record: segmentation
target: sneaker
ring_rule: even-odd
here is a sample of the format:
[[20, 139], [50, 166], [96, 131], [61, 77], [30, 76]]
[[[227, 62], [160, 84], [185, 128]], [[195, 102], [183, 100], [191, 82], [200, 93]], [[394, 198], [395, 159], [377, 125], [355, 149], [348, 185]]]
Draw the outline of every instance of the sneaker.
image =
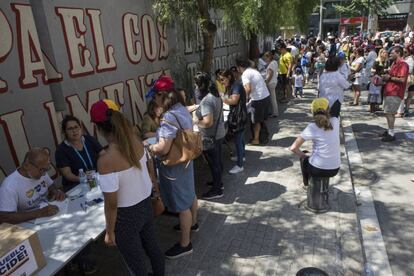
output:
[[165, 255], [167, 259], [175, 259], [192, 253], [193, 251], [192, 245], [190, 241], [189, 246], [183, 247], [179, 244], [181, 243], [177, 243], [171, 248], [165, 252]]
[[[196, 223], [192, 226], [191, 227], [191, 231], [193, 232], [197, 232], [199, 231], [199, 227], [198, 223]], [[172, 228], [176, 231], [181, 232], [181, 229], [179, 224], [176, 225]]]
[[379, 137], [384, 137], [388, 136], [388, 130], [385, 130], [383, 133], [379, 134]]
[[241, 172], [245, 169], [242, 167], [238, 167], [240, 166], [236, 165], [228, 172], [231, 174], [236, 174]]
[[211, 190], [204, 194], [202, 196], [203, 199], [214, 199], [223, 197], [223, 191], [214, 191], [212, 188]]
[[[213, 185], [213, 182], [209, 181], [211, 182], [207, 182], [206, 185], [210, 187], [214, 186]], [[223, 189], [224, 191], [224, 186], [222, 182], [220, 187], [222, 191]]]
[[[239, 161], [238, 160], [237, 156], [233, 156], [229, 159], [232, 161], [235, 162]], [[243, 157], [243, 162], [247, 161], [246, 160], [246, 157]]]
[[388, 135], [384, 137], [380, 140], [383, 142], [391, 142], [396, 140], [395, 136], [390, 136], [392, 135], [386, 134]]

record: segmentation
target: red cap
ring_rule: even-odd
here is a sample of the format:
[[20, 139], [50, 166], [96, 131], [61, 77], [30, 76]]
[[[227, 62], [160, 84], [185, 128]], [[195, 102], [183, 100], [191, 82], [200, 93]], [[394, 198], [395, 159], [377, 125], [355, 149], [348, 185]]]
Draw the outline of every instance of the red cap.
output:
[[111, 100], [107, 99], [103, 99], [93, 104], [90, 111], [91, 121], [95, 123], [108, 121], [109, 119], [109, 110], [119, 111], [119, 107], [116, 104], [116, 103]]
[[174, 89], [174, 81], [168, 76], [162, 75], [164, 76], [160, 76], [154, 83], [151, 89], [147, 92], [146, 97], [152, 97], [154, 96], [156, 92], [163, 91], [170, 91]]

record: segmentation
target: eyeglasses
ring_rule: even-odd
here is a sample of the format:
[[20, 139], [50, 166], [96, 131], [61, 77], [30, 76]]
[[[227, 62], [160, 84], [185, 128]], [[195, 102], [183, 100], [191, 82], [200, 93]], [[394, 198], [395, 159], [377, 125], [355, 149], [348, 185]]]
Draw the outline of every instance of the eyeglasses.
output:
[[72, 127], [66, 128], [66, 131], [76, 131], [80, 130], [80, 126], [76, 125], [78, 126], [74, 126]]
[[227, 78], [221, 78], [218, 80], [223, 81], [227, 80]]
[[164, 94], [161, 92], [159, 92], [154, 95], [156, 96], [162, 96]]
[[33, 166], [43, 175], [48, 171], [51, 169], [51, 165], [49, 164], [47, 168], [39, 168], [39, 166], [38, 166], [34, 163], [30, 161], [28, 162]]

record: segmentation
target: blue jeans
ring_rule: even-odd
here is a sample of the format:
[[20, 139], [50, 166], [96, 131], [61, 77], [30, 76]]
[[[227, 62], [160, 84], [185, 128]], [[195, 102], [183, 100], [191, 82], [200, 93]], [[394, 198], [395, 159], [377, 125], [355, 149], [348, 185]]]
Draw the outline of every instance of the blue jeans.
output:
[[221, 186], [223, 170], [222, 153], [222, 148], [223, 138], [215, 141], [215, 146], [213, 149], [207, 150], [203, 152], [206, 159], [208, 163], [212, 177], [213, 183], [212, 190], [218, 192], [222, 191], [221, 190]]
[[235, 144], [236, 148], [237, 158], [237, 166], [242, 167], [243, 167], [243, 159], [245, 156], [245, 148], [244, 133], [244, 129], [234, 133]]

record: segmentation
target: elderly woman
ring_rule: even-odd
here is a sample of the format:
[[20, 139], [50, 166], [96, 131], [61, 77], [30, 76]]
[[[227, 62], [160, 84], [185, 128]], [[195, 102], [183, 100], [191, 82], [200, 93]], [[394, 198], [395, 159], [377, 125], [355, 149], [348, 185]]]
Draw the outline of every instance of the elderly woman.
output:
[[[309, 124], [308, 125], [297, 138], [294, 143], [288, 149], [297, 155], [301, 158], [301, 165], [303, 180], [303, 184], [307, 187], [310, 176], [321, 177], [333, 177], [338, 173], [341, 161], [340, 156], [339, 118], [329, 116], [329, 103], [327, 99], [323, 98], [317, 98], [312, 102], [311, 109], [314, 121]], [[311, 155], [309, 156], [304, 152], [299, 149], [305, 141], [313, 141], [313, 149]]]
[[[159, 161], [159, 176], [161, 196], [166, 207], [170, 211], [179, 213], [179, 225], [173, 227], [177, 230], [181, 231], [180, 241], [164, 253], [168, 259], [175, 259], [193, 252], [192, 245], [190, 239], [190, 231], [198, 231], [199, 229], [197, 222], [197, 210], [198, 206], [194, 183], [193, 160], [188, 163], [184, 163], [168, 166]], [[174, 83], [169, 77], [163, 76], [156, 81], [154, 86], [156, 89], [155, 100], [159, 106], [163, 108], [164, 112], [162, 115], [160, 127], [157, 131], [157, 143], [148, 147], [150, 153], [161, 158], [167, 155], [171, 148], [174, 139], [177, 133], [181, 129], [193, 129], [192, 118], [186, 107], [182, 97], [179, 93], [174, 90]]]
[[58, 146], [55, 153], [56, 165], [62, 175], [62, 182], [64, 191], [70, 190], [80, 182], [79, 177], [79, 169], [83, 169], [84, 172], [92, 171], [96, 171], [96, 166], [99, 153], [102, 149], [102, 147], [98, 141], [94, 137], [83, 134], [81, 124], [79, 119], [70, 115], [66, 115], [62, 121], [61, 127], [65, 140], [60, 144]]

